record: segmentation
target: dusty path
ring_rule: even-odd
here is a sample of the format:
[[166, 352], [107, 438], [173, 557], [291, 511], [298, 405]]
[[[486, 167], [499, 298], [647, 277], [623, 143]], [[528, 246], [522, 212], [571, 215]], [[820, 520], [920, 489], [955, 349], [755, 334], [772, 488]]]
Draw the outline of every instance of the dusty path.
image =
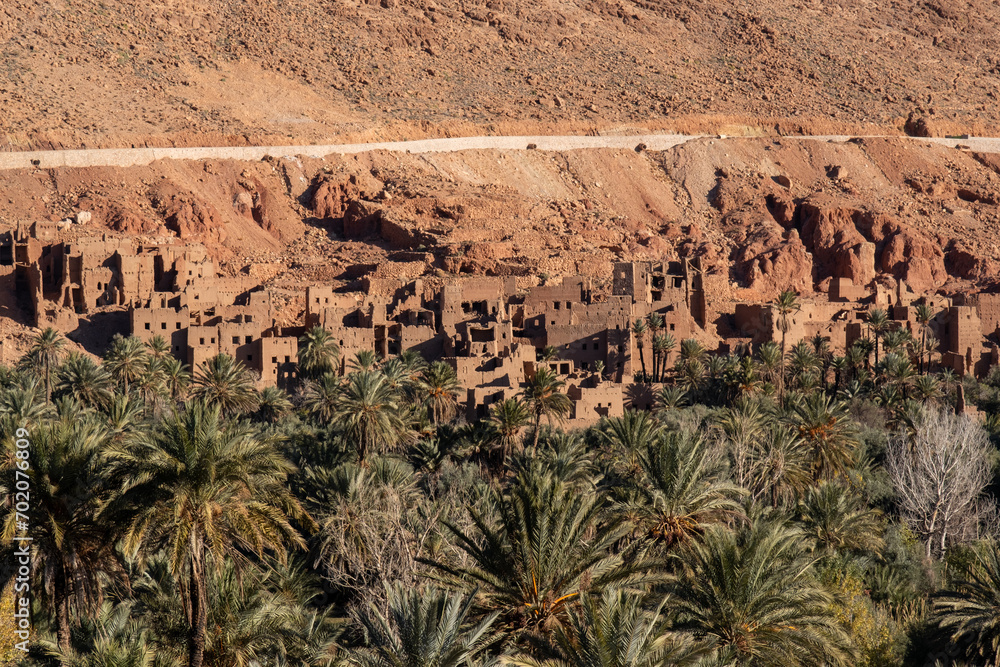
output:
[[[148, 164], [160, 159], [194, 160], [211, 159], [259, 160], [267, 156], [277, 157], [298, 155], [323, 156], [333, 154], [351, 154], [379, 150], [415, 153], [489, 149], [522, 150], [532, 145], [539, 150], [561, 151], [594, 148], [633, 148], [642, 143], [650, 150], [665, 150], [705, 135], [654, 135], [619, 136], [485, 136], [374, 143], [300, 146], [103, 149], [41, 151], [0, 153], [0, 169], [113, 166], [124, 167]], [[982, 153], [1000, 153], [1000, 138], [910, 138], [914, 141], [932, 142], [952, 147], [960, 145]], [[830, 136], [780, 137], [784, 139], [800, 139], [843, 142], [851, 139], [851, 135]]]

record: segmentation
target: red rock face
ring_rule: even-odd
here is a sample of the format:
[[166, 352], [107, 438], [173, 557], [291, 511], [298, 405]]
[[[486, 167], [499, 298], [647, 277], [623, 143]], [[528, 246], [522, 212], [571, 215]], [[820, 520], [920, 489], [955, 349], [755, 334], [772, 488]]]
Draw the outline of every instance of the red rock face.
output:
[[222, 216], [214, 206], [189, 192], [182, 192], [169, 183], [164, 183], [153, 197], [153, 203], [161, 212], [166, 228], [175, 232], [181, 240], [207, 240], [222, 243], [227, 237]]
[[355, 179], [343, 180], [327, 177], [318, 183], [314, 191], [311, 203], [311, 207], [316, 217], [334, 219], [343, 218], [351, 201], [359, 198], [360, 192]]
[[856, 227], [855, 218], [861, 213], [829, 197], [819, 196], [808, 200], [800, 206], [801, 234], [804, 244], [812, 253], [815, 264], [815, 272], [819, 280], [829, 277], [849, 277], [856, 285], [867, 285], [875, 278], [874, 255], [867, 238]]

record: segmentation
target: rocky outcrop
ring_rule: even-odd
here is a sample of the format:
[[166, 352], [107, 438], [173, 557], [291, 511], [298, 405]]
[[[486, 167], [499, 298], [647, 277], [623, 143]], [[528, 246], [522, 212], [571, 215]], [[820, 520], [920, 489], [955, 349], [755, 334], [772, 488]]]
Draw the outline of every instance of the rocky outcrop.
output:
[[312, 195], [311, 208], [317, 218], [326, 219], [338, 219], [343, 218], [351, 202], [360, 198], [360, 190], [357, 184], [357, 179], [353, 176], [346, 180], [339, 179], [331, 176], [324, 176], [316, 185]]
[[804, 201], [799, 210], [801, 241], [812, 254], [815, 265], [815, 273], [818, 280], [830, 277], [850, 278], [856, 285], [868, 285], [875, 277], [875, 248], [856, 227], [855, 218], [860, 212], [829, 197], [820, 196]]
[[858, 227], [876, 247], [878, 270], [899, 279], [903, 279], [917, 292], [932, 291], [948, 280], [948, 274], [944, 262], [944, 253], [939, 245], [921, 233], [914, 230], [886, 215], [865, 213], [859, 216]]
[[160, 213], [163, 218], [166, 228], [176, 233], [180, 240], [224, 242], [227, 236], [222, 215], [213, 205], [188, 192], [178, 191], [170, 182], [163, 183], [151, 199], [151, 203]]
[[747, 287], [763, 293], [775, 293], [792, 288], [800, 293], [811, 292], [813, 288], [813, 259], [802, 242], [796, 230], [785, 232], [774, 223], [768, 224], [758, 225], [755, 232], [748, 236], [744, 245], [737, 250], [733, 259], [735, 271], [743, 280]]

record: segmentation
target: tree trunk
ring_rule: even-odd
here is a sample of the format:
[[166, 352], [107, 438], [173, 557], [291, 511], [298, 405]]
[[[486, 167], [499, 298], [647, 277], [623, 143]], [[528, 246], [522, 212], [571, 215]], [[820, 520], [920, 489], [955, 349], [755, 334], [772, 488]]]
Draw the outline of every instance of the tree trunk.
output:
[[926, 345], [926, 325], [922, 328], [921, 335], [921, 343], [920, 366], [920, 373], [922, 374], [925, 372], [924, 359], [926, 352], [927, 354]]
[[784, 406], [785, 367], [786, 334], [787, 333], [784, 327], [782, 328], [781, 351], [781, 356], [779, 370], [779, 397], [781, 405]]
[[533, 457], [537, 455], [537, 451], [539, 439], [539, 431], [540, 427], [541, 411], [536, 411], [534, 427], [533, 440], [533, 449], [532, 453]]
[[65, 577], [63, 573], [57, 579], [55, 590], [55, 598], [57, 629], [57, 643], [61, 651], [68, 652], [71, 647], [70, 639], [71, 633], [69, 618], [69, 600], [67, 595]]
[[643, 346], [639, 345], [638, 347], [643, 376], [644, 381], [648, 381], [645, 364], [644, 357]]
[[200, 557], [196, 556], [192, 561], [190, 575], [190, 587], [192, 618], [189, 634], [189, 667], [202, 667], [204, 657], [205, 641], [207, 626], [207, 598], [205, 577]]

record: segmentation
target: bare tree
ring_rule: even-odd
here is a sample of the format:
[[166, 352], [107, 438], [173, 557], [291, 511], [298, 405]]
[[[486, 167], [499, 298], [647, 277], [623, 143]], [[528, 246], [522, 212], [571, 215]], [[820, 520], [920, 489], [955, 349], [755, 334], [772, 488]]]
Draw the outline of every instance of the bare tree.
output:
[[903, 518], [926, 542], [926, 552], [928, 559], [934, 554], [943, 555], [948, 544], [966, 538], [974, 538], [978, 528], [982, 494], [990, 478], [988, 455], [990, 448], [986, 433], [977, 422], [966, 416], [955, 415], [947, 411], [927, 411], [916, 425], [915, 435], [900, 434], [890, 443], [886, 466], [899, 499]]

